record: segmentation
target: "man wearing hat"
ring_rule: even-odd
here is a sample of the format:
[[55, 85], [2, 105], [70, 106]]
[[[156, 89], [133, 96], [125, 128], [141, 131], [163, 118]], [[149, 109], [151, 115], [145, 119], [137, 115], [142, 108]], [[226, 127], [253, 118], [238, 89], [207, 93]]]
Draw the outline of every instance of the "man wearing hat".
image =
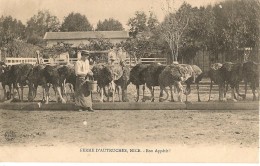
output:
[[114, 65], [113, 64], [117, 59], [117, 52], [116, 47], [112, 47], [114, 48], [112, 49], [108, 52], [108, 62], [110, 65]]
[[92, 105], [91, 92], [88, 90], [86, 82], [89, 76], [93, 76], [93, 74], [90, 68], [88, 57], [89, 57], [89, 52], [87, 51], [82, 51], [81, 54], [81, 59], [78, 60], [75, 65], [75, 73], [77, 77], [76, 76], [75, 102], [76, 106], [79, 107], [79, 111], [88, 111], [93, 112]]

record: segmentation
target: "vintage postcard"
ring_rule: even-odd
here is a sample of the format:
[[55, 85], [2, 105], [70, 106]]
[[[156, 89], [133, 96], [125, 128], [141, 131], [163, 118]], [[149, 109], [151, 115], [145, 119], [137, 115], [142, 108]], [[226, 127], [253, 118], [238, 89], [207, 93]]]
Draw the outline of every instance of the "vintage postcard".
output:
[[134, 163], [138, 162], [147, 163], [259, 163], [259, 102], [260, 2], [256, 0], [139, 0], [0, 0], [0, 162], [32, 162], [117, 163], [121, 162]]

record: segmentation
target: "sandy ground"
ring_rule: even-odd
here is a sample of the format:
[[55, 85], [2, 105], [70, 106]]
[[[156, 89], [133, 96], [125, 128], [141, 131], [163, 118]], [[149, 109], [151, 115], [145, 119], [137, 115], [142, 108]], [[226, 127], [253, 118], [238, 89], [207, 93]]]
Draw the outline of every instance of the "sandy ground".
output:
[[[259, 124], [258, 111], [254, 110], [214, 111], [200, 111], [196, 110], [192, 111], [180, 110], [137, 110], [133, 111], [129, 110], [115, 111], [98, 110], [93, 113], [87, 112], [65, 111], [22, 111], [0, 110], [1, 120], [0, 145], [21, 146], [33, 145], [34, 146], [53, 146], [67, 144], [79, 145], [90, 144], [118, 144], [125, 145], [143, 142], [149, 143], [183, 144], [192, 146], [199, 144], [229, 144], [241, 147], [258, 147], [258, 130]], [[7, 141], [4, 136], [5, 132], [11, 130], [15, 132], [16, 138], [12, 141]]]
[[[229, 144], [241, 147], [258, 147], [258, 129], [259, 124], [258, 111], [253, 110], [251, 111], [236, 110], [232, 111], [206, 111], [164, 110], [140, 110], [136, 111], [126, 110], [121, 111], [105, 110], [96, 111], [93, 113], [87, 112], [65, 111], [22, 111], [0, 110], [1, 120], [0, 145], [20, 146], [19, 145], [25, 146], [29, 145], [40, 146], [53, 146], [65, 144], [81, 145], [88, 144], [103, 144], [107, 145], [112, 144], [128, 145], [142, 142], [147, 143], [183, 144], [187, 145], [208, 144]], [[16, 138], [12, 141], [7, 141], [4, 136], [5, 132], [11, 130], [15, 132]]]
[[[62, 160], [69, 161], [78, 161], [78, 159], [72, 160], [72, 156], [79, 153], [79, 148], [92, 147], [115, 147], [119, 148], [126, 147], [159, 147], [163, 146], [171, 150], [175, 157], [186, 151], [192, 155], [187, 156], [183, 154], [186, 158], [171, 158], [163, 161], [189, 161], [190, 157], [194, 157], [194, 153], [210, 155], [216, 157], [223, 154], [222, 158], [217, 158], [213, 161], [258, 162], [259, 118], [257, 110], [211, 111], [203, 111], [195, 110], [191, 111], [181, 110], [137, 110], [133, 111], [129, 110], [98, 110], [93, 113], [86, 112], [66, 111], [22, 111], [0, 110], [1, 123], [0, 140], [0, 146], [5, 148], [1, 148], [0, 153], [9, 154], [14, 155], [17, 149], [24, 150], [27, 148], [46, 149], [45, 151], [39, 151], [48, 153], [51, 148], [51, 153], [61, 149], [58, 147], [66, 147], [67, 153], [71, 154], [69, 158], [62, 158]], [[13, 159], [18, 156], [10, 158], [18, 161], [29, 160], [35, 161], [32, 157], [34, 150], [27, 150], [17, 154], [19, 156], [28, 153], [29, 158]], [[7, 141], [4, 135], [8, 131], [13, 131], [15, 134], [15, 139]], [[106, 159], [92, 158], [92, 161], [111, 161], [110, 156]], [[36, 160], [39, 161], [44, 161], [48, 160], [52, 161], [61, 160], [49, 158]], [[224, 154], [231, 151], [233, 154], [233, 158]], [[207, 161], [213, 158], [205, 158], [198, 161]], [[91, 158], [84, 158], [83, 156], [82, 161], [89, 161]], [[146, 162], [153, 161], [151, 160], [143, 159]], [[7, 153], [12, 147], [13, 151]], [[242, 153], [242, 158], [237, 157]], [[131, 158], [128, 161], [136, 161]], [[193, 161], [199, 160], [195, 157]], [[135, 160], [142, 161], [140, 158]], [[37, 154], [35, 158], [40, 157]], [[251, 158], [247, 160], [246, 156]], [[76, 148], [68, 148], [69, 147], [78, 147]]]

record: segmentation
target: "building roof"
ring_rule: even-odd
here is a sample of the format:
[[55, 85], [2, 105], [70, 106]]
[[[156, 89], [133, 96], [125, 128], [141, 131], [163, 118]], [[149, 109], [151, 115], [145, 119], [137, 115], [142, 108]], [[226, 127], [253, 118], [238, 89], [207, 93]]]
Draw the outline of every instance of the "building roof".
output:
[[126, 31], [83, 31], [81, 32], [46, 32], [44, 38], [46, 40], [56, 40], [73, 39], [94, 39], [98, 38], [113, 39], [122, 39], [129, 38], [129, 33]]

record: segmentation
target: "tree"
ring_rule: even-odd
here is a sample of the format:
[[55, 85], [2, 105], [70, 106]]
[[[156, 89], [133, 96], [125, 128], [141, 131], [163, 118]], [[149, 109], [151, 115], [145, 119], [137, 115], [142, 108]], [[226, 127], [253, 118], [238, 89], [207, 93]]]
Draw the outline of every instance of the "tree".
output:
[[213, 11], [215, 16], [215, 31], [217, 36], [216, 41], [219, 46], [219, 50], [223, 50], [228, 53], [226, 58], [230, 61], [237, 60], [237, 52], [238, 48], [251, 47], [255, 47], [259, 41], [259, 31], [260, 33], [259, 24], [259, 15], [260, 5], [259, 1], [255, 0], [250, 1], [236, 0], [228, 0], [217, 4], [213, 7]]
[[[213, 7], [209, 6], [207, 8], [203, 7], [195, 7], [191, 8], [189, 19], [189, 26], [184, 30], [181, 42], [182, 43], [179, 48], [179, 54], [181, 57], [183, 61], [184, 59], [186, 63], [190, 63], [191, 60], [195, 57], [196, 53], [200, 50], [204, 51], [211, 46], [210, 44], [212, 40], [212, 38], [214, 34], [214, 16], [212, 12], [212, 8]], [[216, 48], [215, 46], [211, 48]]]
[[110, 19], [105, 19], [103, 22], [101, 21], [98, 22], [97, 26], [96, 31], [120, 31], [124, 30], [123, 26], [122, 25], [119, 21], [112, 18], [108, 18]]
[[56, 56], [66, 52], [70, 53], [75, 49], [71, 46], [74, 44], [70, 44], [62, 42], [58, 42], [58, 43], [54, 45], [51, 47], [46, 47], [42, 50], [42, 54], [43, 58], [48, 58], [52, 57], [52, 58]]
[[93, 29], [93, 27], [89, 22], [86, 16], [84, 15], [79, 14], [81, 13], [72, 13], [74, 12], [70, 13], [67, 17], [65, 17], [64, 21], [61, 26], [61, 31], [65, 32], [72, 31], [92, 31]]
[[150, 10], [149, 15], [147, 22], [147, 27], [146, 38], [149, 39], [150, 44], [150, 48], [153, 49], [160, 50], [164, 49], [163, 46], [164, 48], [163, 44], [164, 45], [163, 41], [161, 39], [160, 35], [161, 31], [160, 28], [160, 24], [155, 14], [151, 11]]
[[89, 45], [88, 43], [87, 48], [88, 50], [97, 51], [103, 51], [108, 50], [112, 48], [113, 48], [114, 45], [111, 43], [109, 39], [98, 38], [94, 40], [90, 39], [89, 41]]
[[124, 42], [120, 43], [118, 46], [118, 47], [122, 47], [131, 55], [132, 55], [137, 58], [149, 57], [151, 55], [148, 53], [151, 53], [155, 51], [155, 49], [157, 50], [161, 49], [157, 46], [159, 45], [158, 39], [156, 39], [155, 35], [152, 34], [148, 31], [146, 31], [139, 34], [134, 38], [130, 38]]
[[146, 14], [142, 11], [138, 11], [135, 13], [135, 17], [129, 19], [127, 25], [130, 26], [129, 35], [135, 38], [136, 37], [138, 33], [143, 32], [147, 30], [147, 24], [146, 26], [147, 18]]
[[158, 31], [159, 22], [156, 16], [153, 12], [149, 11], [149, 17], [147, 18], [146, 14], [142, 11], [138, 11], [135, 13], [135, 17], [131, 18], [128, 20], [128, 24], [130, 27], [130, 34], [131, 38], [122, 44], [122, 47], [128, 52], [138, 58], [145, 57], [150, 55], [149, 53], [153, 52], [156, 49], [160, 49], [158, 46], [159, 37], [160, 35], [158, 34], [159, 30]]
[[42, 39], [44, 36], [46, 32], [52, 31], [56, 32], [59, 31], [60, 23], [57, 17], [50, 14], [51, 13], [47, 10], [43, 10], [45, 11], [40, 11], [35, 15], [28, 20], [27, 23], [26, 32], [27, 42], [34, 44], [38, 44], [42, 43]]
[[147, 21], [147, 26], [149, 30], [149, 31], [153, 32], [158, 28], [159, 24], [159, 22], [156, 16], [153, 12], [150, 11], [149, 13], [149, 17]]
[[10, 16], [5, 16], [7, 17], [2, 16], [0, 19], [0, 47], [8, 43], [13, 41], [15, 39], [23, 39], [24, 37], [25, 25], [23, 25], [21, 21], [15, 19]]
[[174, 61], [178, 61], [179, 49], [181, 42], [183, 33], [187, 27], [189, 23], [189, 17], [191, 9], [191, 6], [188, 4], [184, 2], [181, 6], [177, 11], [171, 6], [170, 1], [167, 1], [167, 9], [163, 9], [166, 13], [165, 19], [161, 25], [161, 31], [162, 36], [167, 43], [171, 51], [172, 59]]
[[3, 46], [7, 49], [6, 50], [7, 56], [12, 57], [34, 57], [37, 50], [41, 50], [41, 48], [37, 46], [27, 43], [25, 41], [14, 39]]

